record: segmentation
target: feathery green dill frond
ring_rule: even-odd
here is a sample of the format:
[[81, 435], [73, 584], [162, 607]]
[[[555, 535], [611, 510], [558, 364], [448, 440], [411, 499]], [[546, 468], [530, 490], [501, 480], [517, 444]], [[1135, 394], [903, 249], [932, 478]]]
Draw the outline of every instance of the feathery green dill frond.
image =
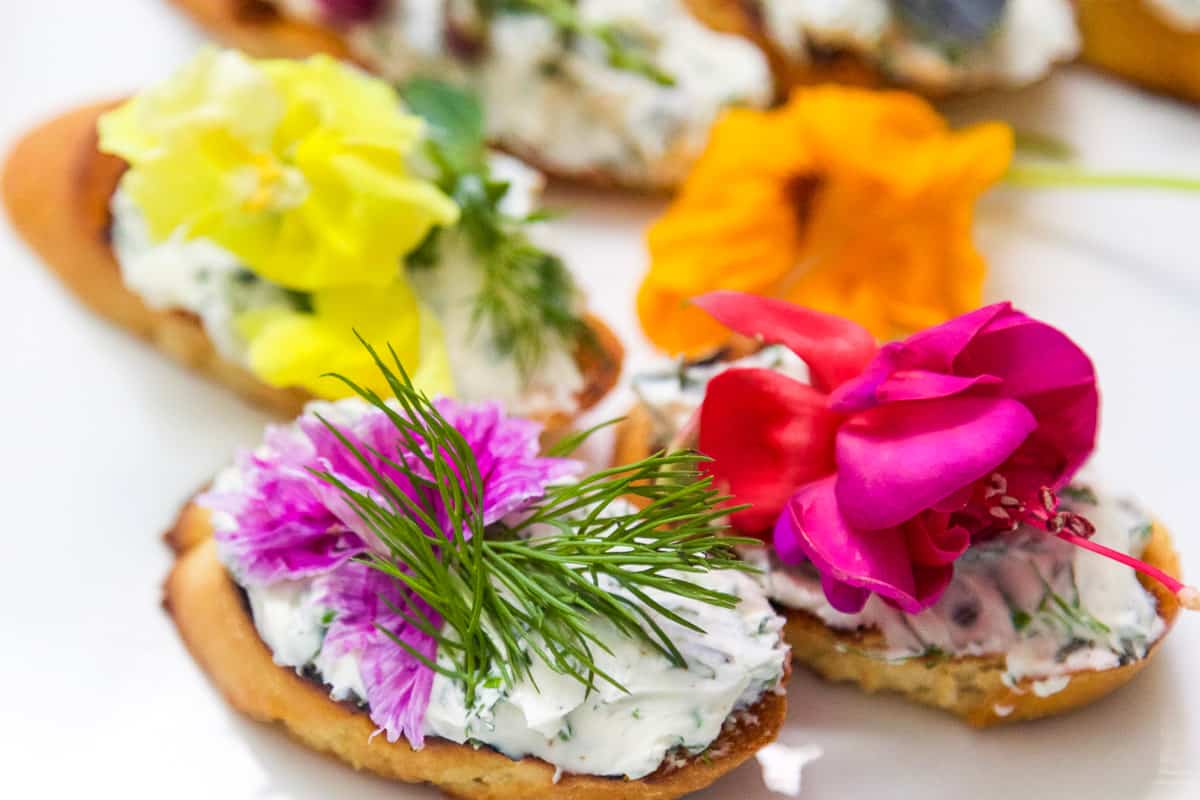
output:
[[[437, 173], [435, 181], [461, 208], [457, 229], [466, 239], [482, 273], [482, 284], [474, 303], [474, 324], [487, 320], [497, 352], [512, 357], [523, 375], [531, 374], [551, 346], [588, 344], [592, 333], [579, 314], [575, 283], [561, 258], [534, 245], [525, 229], [533, 219], [513, 217], [502, 210], [501, 203], [510, 186], [492, 177], [488, 162], [482, 114], [477, 99], [468, 93], [432, 79], [415, 79], [401, 87], [401, 94], [410, 109], [429, 122], [427, 154]], [[415, 269], [436, 267], [445, 231], [435, 228], [407, 259], [408, 266]]]
[[[655, 597], [656, 592], [732, 609], [739, 598], [690, 582], [687, 576], [720, 569], [754, 570], [736, 557], [734, 546], [747, 540], [722, 535], [722, 519], [732, 510], [722, 505], [727, 500], [698, 469], [705, 458], [695, 453], [659, 453], [631, 465], [603, 470], [575, 482], [555, 485], [516, 522], [483, 526], [483, 480], [468, 442], [438, 411], [431, 401], [414, 387], [393, 350], [389, 366], [364, 342], [394, 394], [394, 403], [344, 377], [333, 375], [393, 422], [406, 449], [404, 455], [366, 451], [326, 423], [342, 444], [371, 474], [376, 499], [323, 472], [319, 476], [336, 487], [389, 552], [364, 556], [364, 561], [408, 588], [433, 610], [433, 616], [414, 608], [392, 609], [435, 640], [444, 659], [430, 661], [392, 633], [392, 640], [430, 668], [464, 683], [469, 704], [484, 683], [498, 674], [506, 687], [529, 675], [533, 657], [593, 690], [601, 680], [623, 688], [597, 665], [596, 651], [608, 651], [595, 629], [595, 616], [605, 618], [624, 636], [641, 640], [683, 668], [685, 659], [660, 623], [660, 617], [690, 630], [701, 630]], [[373, 466], [372, 457], [382, 461], [418, 488], [416, 500]], [[440, 525], [433, 509], [444, 506], [448, 522]]]
[[608, 65], [615, 69], [638, 75], [662, 86], [675, 86], [675, 78], [659, 67], [653, 59], [653, 47], [640, 36], [619, 24], [590, 22], [584, 19], [573, 0], [476, 0], [476, 6], [483, 19], [489, 19], [498, 12], [538, 14], [553, 24], [560, 38], [568, 45], [581, 38], [591, 38], [601, 45]]

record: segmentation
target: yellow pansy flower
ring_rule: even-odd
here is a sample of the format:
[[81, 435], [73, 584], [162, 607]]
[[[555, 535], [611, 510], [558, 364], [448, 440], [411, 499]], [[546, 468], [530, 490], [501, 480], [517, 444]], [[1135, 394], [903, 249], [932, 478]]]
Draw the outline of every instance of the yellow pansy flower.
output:
[[373, 361], [356, 337], [355, 332], [374, 345], [390, 344], [410, 373], [415, 385], [430, 395], [453, 394], [454, 384], [437, 317], [423, 308], [406, 282], [398, 281], [389, 287], [333, 288], [312, 293], [312, 312], [298, 311], [277, 306], [243, 313], [237, 320], [239, 330], [249, 343], [249, 366], [254, 373], [274, 387], [302, 387], [317, 396], [332, 400], [352, 394], [339, 380], [320, 377], [325, 373], [336, 372], [387, 397], [391, 392]]
[[159, 241], [181, 230], [189, 237], [206, 237], [234, 253], [257, 275], [279, 285], [303, 291], [352, 286], [387, 287], [397, 280], [403, 256], [417, 245], [432, 227], [456, 222], [458, 206], [432, 183], [409, 173], [404, 158], [422, 138], [423, 121], [405, 112], [393, 90], [385, 83], [329, 58], [255, 62], [236, 52], [206, 49], [167, 82], [139, 95], [100, 120], [100, 149], [123, 157], [131, 166], [121, 185], [143, 212], [152, 236]]

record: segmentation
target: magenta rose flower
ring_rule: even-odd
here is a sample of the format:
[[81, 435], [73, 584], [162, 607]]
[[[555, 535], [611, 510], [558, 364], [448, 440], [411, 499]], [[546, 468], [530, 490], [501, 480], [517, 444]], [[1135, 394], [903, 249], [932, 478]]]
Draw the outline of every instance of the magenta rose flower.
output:
[[[1064, 487], [1093, 450], [1097, 430], [1098, 396], [1091, 359], [1063, 333], [1004, 304], [986, 307], [877, 350], [863, 347], [865, 332], [843, 319], [833, 328], [829, 317], [775, 300], [720, 292], [698, 300], [716, 319], [742, 333], [789, 346], [808, 363], [815, 380], [810, 388], [777, 374], [766, 380], [762, 370], [730, 370], [713, 381], [701, 409], [700, 447], [715, 459], [711, 470], [740, 501], [750, 498], [753, 523], [774, 520], [773, 544], [784, 562], [810, 560], [820, 573], [826, 595], [835, 609], [858, 612], [872, 592], [907, 612], [917, 612], [935, 603], [949, 582], [955, 561], [978, 534], [996, 527], [996, 513], [985, 499], [998, 491], [1033, 508], [1043, 487]], [[780, 480], [803, 475], [783, 496]], [[746, 462], [750, 457], [771, 467], [755, 471]], [[756, 413], [737, 413], [748, 404]]]

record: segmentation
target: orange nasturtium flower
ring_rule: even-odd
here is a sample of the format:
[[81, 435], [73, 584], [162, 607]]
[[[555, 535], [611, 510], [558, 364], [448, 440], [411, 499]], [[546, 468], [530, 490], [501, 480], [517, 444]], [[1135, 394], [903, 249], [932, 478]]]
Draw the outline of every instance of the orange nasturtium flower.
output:
[[798, 90], [782, 108], [766, 111], [739, 109], [729, 111], [714, 125], [708, 146], [665, 215], [648, 232], [651, 266], [637, 296], [641, 325], [654, 344], [670, 352], [697, 355], [721, 345], [728, 332], [688, 300], [717, 288], [769, 295], [855, 320], [884, 340], [935, 324], [979, 306], [986, 265], [972, 242], [972, 218], [975, 199], [1004, 174], [1012, 158], [1013, 136], [1009, 126], [992, 122], [954, 132], [926, 101], [909, 93], [826, 86]]

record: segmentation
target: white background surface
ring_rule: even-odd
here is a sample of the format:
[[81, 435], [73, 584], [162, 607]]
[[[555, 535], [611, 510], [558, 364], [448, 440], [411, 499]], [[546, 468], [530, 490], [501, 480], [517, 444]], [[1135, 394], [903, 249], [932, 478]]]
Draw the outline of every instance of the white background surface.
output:
[[[275, 730], [245, 721], [228, 710], [184, 651], [158, 602], [169, 555], [158, 537], [181, 502], [240, 447], [254, 443], [267, 418], [85, 312], [0, 224], [0, 405], [3, 415], [0, 503], [4, 519], [0, 564], [0, 794], [6, 797], [427, 798], [435, 793], [374, 780], [299, 748]], [[1098, 464], [1112, 484], [1137, 495], [1174, 529], [1189, 576], [1200, 576], [1198, 349], [1200, 343], [1199, 196], [1125, 192], [1031, 192], [996, 190], [983, 203], [978, 235], [992, 266], [988, 299], [1006, 299], [1065, 328], [1093, 354], [1106, 402]], [[941, 714], [823, 684], [802, 673], [793, 679], [785, 743], [819, 743], [827, 753], [805, 772], [805, 798], [1200, 798], [1200, 617], [1184, 618], [1158, 658], [1134, 684], [1102, 703], [1066, 718], [978, 733]], [[160, 0], [0, 2], [0, 145], [34, 122], [74, 104], [125, 93], [162, 77], [191, 53], [201, 39]], [[1200, 174], [1200, 111], [1124, 88], [1074, 69], [1021, 94], [973, 99], [953, 108], [956, 117], [1000, 116], [1075, 142], [1091, 165]], [[633, 319], [632, 296], [645, 262], [639, 233], [658, 208], [657, 201], [561, 191], [550, 202], [575, 211], [555, 232], [597, 308], [628, 341], [631, 367], [650, 361]], [[750, 800], [768, 796], [752, 763], [699, 796]], [[601, 412], [618, 413], [628, 399], [622, 393]]]

